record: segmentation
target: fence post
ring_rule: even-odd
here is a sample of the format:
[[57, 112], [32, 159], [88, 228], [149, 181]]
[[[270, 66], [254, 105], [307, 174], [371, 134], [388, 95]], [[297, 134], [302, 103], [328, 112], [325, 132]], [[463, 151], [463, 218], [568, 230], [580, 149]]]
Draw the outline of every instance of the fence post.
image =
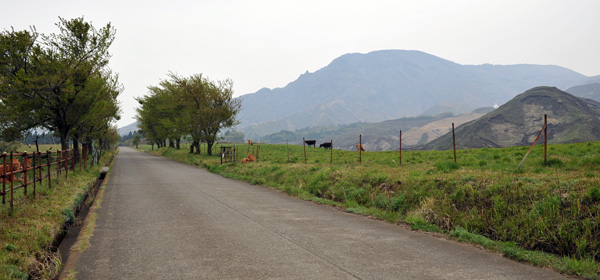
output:
[[33, 195], [35, 199], [36, 193], [36, 160], [35, 158], [36, 154], [34, 151], [32, 154], [32, 159], [33, 177]]
[[305, 139], [303, 136], [304, 155], [305, 163], [305, 165], [307, 161], [306, 148]]
[[362, 163], [362, 149], [360, 149], [362, 146], [362, 136], [363, 135], [359, 134], [359, 144], [360, 146], [358, 147], [359, 153], [359, 163]]
[[38, 176], [39, 174], [38, 179], [40, 183], [41, 186], [42, 182], [42, 159], [41, 152], [38, 152], [38, 170], [39, 168], [38, 173], [39, 171]]
[[2, 159], [3, 163], [2, 167], [2, 204], [4, 204], [6, 203], [5, 199], [6, 193], [6, 167], [7, 169], [6, 160], [6, 153], [2, 153]]
[[547, 159], [547, 114], [545, 114], [544, 117], [544, 163], [546, 163]]
[[402, 134], [400, 129], [399, 134], [399, 165], [401, 165], [402, 153], [402, 147], [401, 142], [402, 136], [401, 138]]
[[546, 126], [544, 126], [536, 138], [528, 151], [525, 155], [523, 159], [519, 165], [518, 169], [520, 168], [530, 153], [532, 149], [539, 139], [542, 133], [546, 130]]
[[331, 154], [330, 159], [330, 163], [332, 163], [333, 155], [333, 140], [331, 140], [330, 144], [331, 142], [330, 148]]
[[452, 129], [453, 145], [454, 156], [454, 160], [455, 164], [457, 162], [456, 155], [455, 137], [454, 124], [454, 123], [452, 123]]
[[10, 202], [10, 206], [12, 212], [13, 206], [13, 202], [14, 194], [13, 196], [14, 188], [14, 170], [12, 170], [13, 152], [11, 152], [10, 156], [10, 160], [9, 164], [11, 165], [11, 176], [10, 174], [11, 182], [11, 189]]
[[48, 183], [49, 189], [51, 189], [51, 154], [52, 154], [48, 149], [47, 151], [47, 163]]
[[61, 164], [60, 166], [61, 158], [61, 154], [60, 150], [58, 150], [56, 151], [57, 155], [57, 177], [60, 176], [61, 172]]
[[27, 158], [27, 152], [24, 152], [22, 155], [23, 162], [22, 166], [23, 166], [23, 182], [24, 194], [26, 198], [27, 192], [28, 181], [27, 174], [28, 169]]

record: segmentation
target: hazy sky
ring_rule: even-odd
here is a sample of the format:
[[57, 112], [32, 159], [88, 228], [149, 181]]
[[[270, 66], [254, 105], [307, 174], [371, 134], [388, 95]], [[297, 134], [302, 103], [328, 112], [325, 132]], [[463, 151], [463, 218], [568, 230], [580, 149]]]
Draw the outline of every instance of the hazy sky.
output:
[[273, 88], [283, 87], [306, 71], [315, 72], [343, 54], [388, 49], [420, 50], [460, 64], [552, 64], [566, 67], [588, 76], [600, 75], [600, 0], [541, 1], [522, 0], [408, 1], [329, 1], [325, 0], [277, 1], [254, 0], [250, 1], [227, 0], [171, 1], [96, 1], [0, 0], [0, 29], [22, 30], [34, 25], [41, 34], [57, 33], [58, 16], [68, 19], [83, 16], [98, 29], [110, 22], [117, 28], [116, 39], [111, 48], [112, 58], [109, 66], [118, 74], [125, 89], [120, 98], [123, 113], [118, 125], [123, 126], [132, 123], [137, 104], [132, 97], [147, 95], [147, 86], [157, 85], [170, 70], [184, 77], [199, 72], [214, 80], [230, 78], [234, 81], [235, 96], [255, 92], [263, 87]]

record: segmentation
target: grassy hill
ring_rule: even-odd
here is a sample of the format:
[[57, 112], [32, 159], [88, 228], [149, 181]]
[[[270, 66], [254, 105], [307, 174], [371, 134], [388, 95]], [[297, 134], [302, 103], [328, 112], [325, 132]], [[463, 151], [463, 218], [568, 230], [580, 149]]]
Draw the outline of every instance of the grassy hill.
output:
[[[531, 145], [543, 126], [544, 113], [548, 118], [548, 142], [553, 143], [570, 143], [600, 140], [600, 103], [589, 100], [581, 99], [553, 87], [536, 87], [521, 94], [497, 109], [476, 120], [463, 125], [456, 128], [456, 146], [460, 149], [492, 147], [505, 147], [527, 145]], [[417, 148], [428, 150], [443, 150], [452, 148], [452, 134], [447, 134], [431, 142]]]

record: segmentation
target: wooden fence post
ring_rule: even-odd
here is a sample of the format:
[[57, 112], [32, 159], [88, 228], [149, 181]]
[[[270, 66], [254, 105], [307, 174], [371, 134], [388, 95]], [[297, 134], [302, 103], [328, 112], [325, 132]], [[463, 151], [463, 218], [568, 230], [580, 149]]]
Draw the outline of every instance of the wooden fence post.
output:
[[60, 176], [61, 172], [61, 164], [60, 166], [61, 158], [61, 154], [60, 150], [58, 150], [56, 151], [57, 155], [57, 177]]
[[34, 151], [32, 154], [32, 158], [33, 176], [33, 195], [35, 199], [36, 193], [36, 157], [35, 159], [36, 154]]
[[333, 140], [331, 140], [330, 148], [331, 154], [330, 159], [330, 163], [332, 163], [333, 155]]
[[42, 159], [41, 152], [38, 152], [38, 179], [40, 183], [41, 186], [42, 184], [42, 179], [43, 181], [42, 174]]
[[544, 163], [546, 163], [547, 159], [547, 114], [545, 114], [544, 117]]
[[402, 136], [401, 138], [402, 134], [400, 129], [399, 134], [399, 165], [401, 165], [402, 153], [402, 147], [401, 142]]
[[359, 134], [359, 144], [360, 146], [358, 147], [359, 153], [359, 163], [362, 163], [362, 148], [361, 150], [362, 144], [362, 136], [363, 135]]
[[454, 124], [454, 123], [452, 123], [452, 129], [453, 145], [454, 156], [454, 160], [455, 164], [457, 162], [456, 155], [455, 137]]
[[7, 168], [6, 161], [6, 153], [2, 153], [2, 159], [3, 163], [2, 167], [3, 172], [2, 170], [2, 204], [4, 204], [6, 203], [5, 199], [6, 193], [6, 166]]
[[544, 126], [536, 138], [526, 154], [525, 155], [523, 159], [519, 165], [518, 169], [520, 168], [530, 153], [532, 149], [539, 139], [542, 133], [546, 130], [546, 126]]
[[48, 182], [49, 188], [51, 188], [51, 154], [52, 154], [48, 149], [47, 151], [47, 164]]
[[304, 153], [305, 165], [307, 161], [306, 147], [306, 144], [304, 136], [303, 138]]
[[[13, 206], [13, 202], [14, 194], [13, 196], [14, 188], [14, 169], [13, 171], [11, 167], [11, 176], [10, 174], [11, 182], [11, 189], [10, 202], [10, 206], [12, 212]], [[13, 156], [13, 152], [11, 152], [10, 156], [10, 160], [9, 163], [12, 167]]]
[[26, 198], [27, 192], [28, 181], [27, 174], [28, 169], [27, 158], [27, 152], [25, 152], [22, 154], [23, 164], [22, 163], [23, 168], [22, 173], [24, 174], [23, 177], [23, 182], [24, 194]]

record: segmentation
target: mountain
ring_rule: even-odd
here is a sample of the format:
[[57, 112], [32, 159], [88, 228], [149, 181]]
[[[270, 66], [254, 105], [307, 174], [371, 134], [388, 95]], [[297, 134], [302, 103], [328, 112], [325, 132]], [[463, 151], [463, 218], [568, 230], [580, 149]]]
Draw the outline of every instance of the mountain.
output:
[[236, 128], [252, 139], [259, 139], [263, 136], [283, 130], [293, 131], [301, 128], [363, 122], [374, 122], [420, 115], [424, 113], [434, 114], [449, 110], [455, 114], [470, 112], [475, 108], [491, 106], [495, 103], [501, 104], [509, 100], [517, 94], [538, 85], [548, 85], [563, 88], [583, 83], [588, 77], [562, 67], [523, 64], [502, 66], [496, 65], [462, 65], [419, 51], [385, 50], [362, 54], [356, 53], [344, 55], [334, 60], [327, 66], [313, 73], [306, 72], [283, 88], [270, 89], [264, 88], [255, 93], [241, 96], [242, 108], [238, 116], [241, 124]]
[[592, 84], [588, 84], [572, 87], [566, 90], [566, 92], [568, 92], [576, 96], [591, 99], [600, 102], [600, 83], [590, 83]]
[[[544, 114], [547, 114], [548, 124], [548, 142], [553, 143], [566, 143], [592, 141], [600, 141], [600, 103], [587, 99], [579, 98], [553, 87], [536, 87], [517, 96], [497, 109], [476, 120], [455, 128], [456, 144], [457, 149], [465, 149], [491, 147], [502, 147], [531, 145], [543, 127]], [[452, 135], [449, 133], [427, 144], [416, 148], [424, 150], [441, 150], [452, 149]]]
[[118, 134], [122, 136], [128, 135], [130, 132], [134, 132], [140, 129], [139, 128], [138, 125], [140, 124], [137, 122], [135, 122], [131, 124], [117, 129]]

